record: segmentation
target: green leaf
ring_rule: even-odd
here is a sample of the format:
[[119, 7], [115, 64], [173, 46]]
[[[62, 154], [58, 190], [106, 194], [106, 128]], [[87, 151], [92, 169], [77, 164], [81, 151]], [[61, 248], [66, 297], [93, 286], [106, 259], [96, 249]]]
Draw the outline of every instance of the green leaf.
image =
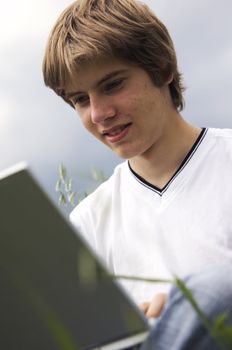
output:
[[67, 179], [67, 180], [65, 184], [65, 191], [68, 192], [72, 191], [72, 180], [73, 182], [72, 178], [71, 178]]
[[232, 349], [232, 327], [228, 325], [224, 325], [220, 331], [214, 335], [216, 338], [220, 340], [220, 342], [226, 346], [227, 346], [226, 349]]
[[225, 346], [229, 346], [230, 344], [230, 350], [232, 347], [232, 326], [225, 323], [227, 321], [228, 317], [229, 316], [225, 313], [224, 313], [222, 314], [221, 314], [213, 321], [211, 331], [212, 336], [218, 339], [219, 339], [220, 343]]
[[92, 168], [91, 171], [91, 175], [93, 179], [93, 180], [98, 181], [98, 170], [97, 172], [96, 168]]
[[72, 192], [68, 195], [68, 199], [70, 203], [74, 206], [75, 206], [75, 200], [76, 192]]
[[136, 281], [140, 282], [155, 283], [172, 283], [175, 281], [168, 279], [153, 278], [139, 277], [135, 276], [121, 275], [111, 275], [109, 276], [115, 279], [122, 279]]
[[67, 203], [67, 201], [65, 196], [61, 191], [60, 193], [59, 200], [59, 204], [61, 204], [66, 205]]
[[177, 277], [175, 277], [175, 282], [176, 284], [182, 292], [185, 297], [191, 304], [194, 309], [198, 315], [200, 319], [204, 325], [209, 331], [210, 327], [210, 326], [208, 321], [203, 312], [200, 308], [198, 304], [193, 296], [192, 292], [185, 286], [184, 282]]
[[60, 192], [61, 186], [61, 180], [57, 180], [55, 188], [56, 192]]
[[67, 172], [65, 166], [61, 163], [59, 167], [59, 175], [62, 182], [65, 183], [66, 175], [67, 177]]
[[224, 327], [225, 323], [225, 321], [228, 319], [228, 315], [225, 313], [218, 315], [214, 321], [213, 320], [212, 327], [212, 332], [216, 332], [215, 333], [219, 331]]
[[94, 181], [101, 182], [105, 181], [106, 179], [106, 177], [102, 171], [98, 170], [97, 169], [93, 167], [91, 170], [91, 175]]

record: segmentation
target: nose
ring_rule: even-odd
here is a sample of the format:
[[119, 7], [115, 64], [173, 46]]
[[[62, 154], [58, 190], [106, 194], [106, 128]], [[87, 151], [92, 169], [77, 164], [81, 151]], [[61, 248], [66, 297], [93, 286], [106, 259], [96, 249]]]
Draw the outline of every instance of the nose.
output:
[[108, 119], [115, 117], [116, 113], [116, 109], [115, 108], [112, 104], [109, 98], [96, 96], [97, 97], [94, 97], [90, 98], [90, 107], [91, 119], [94, 124], [104, 123], [103, 122]]

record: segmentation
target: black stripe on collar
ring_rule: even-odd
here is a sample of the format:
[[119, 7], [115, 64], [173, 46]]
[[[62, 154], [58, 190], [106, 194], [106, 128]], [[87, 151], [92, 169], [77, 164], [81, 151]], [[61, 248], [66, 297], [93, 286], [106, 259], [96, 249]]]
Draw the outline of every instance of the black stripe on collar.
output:
[[177, 170], [171, 178], [163, 188], [161, 189], [155, 186], [147, 181], [135, 172], [131, 167], [129, 161], [128, 162], [129, 169], [137, 180], [139, 182], [144, 186], [155, 192], [161, 196], [166, 192], [168, 188], [181, 171], [183, 170], [190, 160], [195, 153], [199, 146], [203, 140], [208, 130], [207, 128], [202, 128], [202, 130], [200, 134], [188, 153]]

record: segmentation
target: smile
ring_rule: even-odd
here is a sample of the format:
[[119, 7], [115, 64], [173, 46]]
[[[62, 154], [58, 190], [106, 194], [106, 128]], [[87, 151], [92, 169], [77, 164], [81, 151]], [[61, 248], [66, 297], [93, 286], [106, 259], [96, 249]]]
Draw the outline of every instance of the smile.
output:
[[128, 124], [115, 127], [111, 129], [104, 131], [103, 134], [106, 139], [112, 143], [120, 141], [127, 135], [129, 131], [129, 127], [131, 126], [131, 123], [128, 123]]

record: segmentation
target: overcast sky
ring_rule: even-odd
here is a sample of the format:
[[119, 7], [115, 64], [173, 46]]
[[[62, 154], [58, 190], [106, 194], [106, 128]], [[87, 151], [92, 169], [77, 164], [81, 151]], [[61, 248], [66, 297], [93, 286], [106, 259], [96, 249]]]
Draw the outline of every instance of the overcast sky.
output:
[[[65, 164], [74, 178], [81, 182], [92, 166], [103, 169], [108, 176], [120, 160], [107, 149], [89, 136], [83, 128], [73, 110], [52, 92], [43, 85], [41, 66], [47, 37], [54, 22], [59, 14], [71, 2], [64, 0], [12, 0], [2, 2], [0, 16], [0, 170], [22, 160], [27, 160], [36, 172], [50, 193], [53, 193], [54, 184], [57, 178], [57, 168], [61, 161]], [[232, 2], [228, 0], [152, 0], [145, 1], [156, 13], [167, 26], [174, 41], [178, 56], [180, 69], [184, 76], [184, 81], [187, 88], [185, 95], [186, 105], [183, 115], [193, 123], [200, 126], [223, 127], [232, 127], [231, 111], [232, 107]]]

